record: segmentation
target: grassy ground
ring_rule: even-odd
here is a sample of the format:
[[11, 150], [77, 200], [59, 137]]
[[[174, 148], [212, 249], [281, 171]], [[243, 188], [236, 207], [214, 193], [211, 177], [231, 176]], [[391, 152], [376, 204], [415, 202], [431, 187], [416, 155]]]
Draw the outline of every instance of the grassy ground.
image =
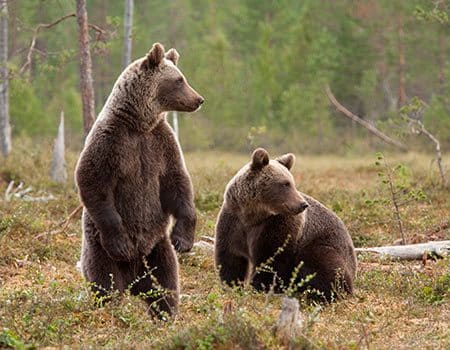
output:
[[[257, 294], [249, 288], [239, 290], [223, 289], [216, 277], [212, 255], [198, 249], [180, 256], [182, 298], [179, 316], [168, 322], [154, 322], [146, 315], [142, 302], [137, 298], [126, 295], [101, 308], [95, 308], [90, 299], [87, 286], [76, 267], [80, 253], [81, 231], [79, 218], [72, 221], [64, 232], [54, 231], [55, 226], [79, 205], [71, 176], [78, 152], [67, 154], [69, 182], [66, 186], [55, 185], [48, 180], [50, 144], [32, 145], [27, 140], [16, 143], [15, 151], [9, 159], [0, 162], [0, 192], [2, 197], [10, 180], [23, 181], [34, 188], [34, 196], [41, 191], [54, 194], [57, 199], [44, 204], [13, 199], [10, 203], [0, 198], [0, 346], [21, 349], [50, 347], [85, 348], [107, 347], [112, 348], [233, 349], [286, 348], [272, 331], [280, 311], [280, 296]], [[307, 321], [302, 335], [290, 342], [294, 348], [385, 349], [430, 348], [450, 348], [449, 260], [418, 262], [392, 262], [366, 256], [359, 256], [359, 269], [354, 296], [327, 306], [300, 303]], [[315, 197], [337, 212], [348, 226], [356, 246], [390, 244], [400, 237], [393, 218], [391, 206], [382, 200], [389, 199], [378, 178], [374, 154], [366, 157], [299, 156], [294, 171], [299, 189]], [[411, 171], [406, 175], [410, 186], [423, 189], [428, 199], [411, 203], [401, 208], [408, 242], [419, 242], [431, 239], [450, 239], [450, 230], [435, 228], [450, 220], [450, 190], [439, 189], [437, 176], [430, 168], [430, 156], [417, 154], [386, 155], [391, 164], [404, 163]], [[209, 152], [186, 154], [186, 161], [195, 186], [198, 215], [197, 239], [203, 235], [212, 236], [225, 184], [237, 170], [248, 160], [248, 156]]]

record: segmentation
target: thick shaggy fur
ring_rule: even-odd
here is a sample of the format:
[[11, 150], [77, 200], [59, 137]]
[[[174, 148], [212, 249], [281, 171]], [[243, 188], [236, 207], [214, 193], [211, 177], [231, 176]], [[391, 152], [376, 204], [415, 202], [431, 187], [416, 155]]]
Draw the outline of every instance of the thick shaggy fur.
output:
[[341, 290], [351, 293], [356, 272], [356, 259], [352, 241], [342, 221], [332, 212], [316, 200], [296, 190], [293, 178], [289, 171], [295, 160], [293, 154], [287, 154], [274, 160], [270, 160], [267, 152], [261, 148], [253, 153], [252, 161], [241, 169], [227, 185], [222, 206], [216, 226], [215, 260], [222, 281], [230, 285], [241, 283], [247, 280], [258, 290], [267, 290], [273, 286], [278, 292], [292, 285], [291, 279], [296, 268], [300, 266], [296, 283], [310, 275], [314, 275], [308, 284], [299, 287], [299, 292], [309, 287], [321, 292], [326, 299], [331, 300], [334, 291]]
[[[157, 288], [165, 289], [165, 296], [148, 297], [149, 304], [169, 313], [176, 312], [178, 304], [178, 264], [173, 245], [179, 251], [188, 251], [192, 248], [196, 221], [192, 186], [179, 145], [165, 118], [165, 112], [172, 110], [193, 112], [200, 107], [204, 99], [190, 87], [176, 65], [179, 55], [173, 48], [165, 54], [161, 44], [155, 44], [147, 56], [134, 62], [120, 75], [106, 103], [88, 136], [76, 168], [76, 181], [84, 208], [82, 220], [83, 236], [81, 261], [83, 273], [87, 280], [94, 283], [94, 289], [102, 295], [114, 288], [123, 292], [135, 280], [140, 279], [130, 287], [133, 294], [146, 293]], [[169, 233], [171, 217], [175, 218], [175, 224]]]

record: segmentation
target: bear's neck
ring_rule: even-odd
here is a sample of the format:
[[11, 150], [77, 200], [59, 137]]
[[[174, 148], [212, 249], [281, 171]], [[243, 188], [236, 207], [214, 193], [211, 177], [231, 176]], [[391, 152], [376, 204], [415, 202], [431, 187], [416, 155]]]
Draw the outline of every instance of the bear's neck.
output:
[[124, 126], [132, 131], [143, 133], [150, 133], [165, 117], [166, 113], [158, 111], [151, 107], [152, 103], [146, 103], [143, 101], [138, 101], [135, 96], [129, 96], [129, 94], [121, 93], [117, 92], [116, 94], [111, 94], [104, 106], [104, 110], [112, 123]]
[[266, 207], [256, 205], [253, 203], [242, 203], [238, 204], [235, 202], [228, 201], [227, 205], [231, 206], [233, 212], [236, 213], [242, 225], [249, 228], [263, 225], [271, 223], [273, 219], [280, 218], [284, 222], [288, 222], [297, 228], [297, 232], [295, 232], [294, 238], [297, 239], [299, 234], [302, 232], [306, 221], [306, 216], [307, 210], [297, 215], [279, 214], [268, 211]]
[[260, 225], [271, 218], [277, 214], [273, 213], [267, 211], [267, 209], [257, 205], [253, 203], [249, 203], [249, 205], [242, 205], [236, 206], [236, 211], [242, 224], [247, 227]]

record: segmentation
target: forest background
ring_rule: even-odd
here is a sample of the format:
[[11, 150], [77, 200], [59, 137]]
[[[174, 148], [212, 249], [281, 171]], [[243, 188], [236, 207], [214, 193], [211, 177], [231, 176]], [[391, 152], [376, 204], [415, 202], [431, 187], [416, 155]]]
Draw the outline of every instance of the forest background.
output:
[[[409, 148], [422, 151], [433, 150], [433, 145], [416, 137], [410, 139], [407, 124], [400, 116], [399, 109], [416, 95], [428, 105], [417, 117], [439, 139], [444, 149], [450, 147], [449, 88], [450, 67], [448, 63], [450, 26], [445, 16], [450, 5], [448, 1], [424, 1], [352, 0], [318, 1], [199, 0], [147, 1], [137, 0], [134, 6], [132, 59], [143, 57], [154, 42], [162, 42], [167, 48], [174, 47], [181, 53], [180, 67], [194, 87], [207, 99], [203, 107], [196, 115], [180, 118], [180, 140], [185, 151], [213, 149], [247, 152], [257, 145], [267, 147], [272, 150], [304, 153], [361, 153], [371, 149], [384, 147], [381, 142], [347, 119], [332, 107], [324, 92], [328, 84], [339, 102], [392, 137], [406, 142]], [[49, 23], [75, 10], [74, 1], [70, 0], [9, 1], [9, 31], [10, 113], [13, 137], [22, 136], [51, 139], [55, 137], [61, 109], [65, 112], [67, 146], [78, 151], [82, 145], [83, 129], [81, 98], [79, 93], [78, 29], [75, 17], [38, 33], [30, 68], [20, 73], [26, 59], [34, 28], [40, 23]], [[88, 1], [87, 9], [90, 22], [104, 29], [103, 33], [91, 32], [91, 48], [96, 108], [99, 112], [122, 68], [124, 1]]]

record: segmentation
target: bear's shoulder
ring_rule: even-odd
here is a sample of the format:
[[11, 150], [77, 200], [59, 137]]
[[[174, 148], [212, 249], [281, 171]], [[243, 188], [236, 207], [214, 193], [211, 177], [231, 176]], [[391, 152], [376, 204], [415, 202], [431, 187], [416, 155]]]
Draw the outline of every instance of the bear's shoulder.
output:
[[327, 244], [327, 241], [332, 246], [343, 243], [348, 240], [348, 233], [344, 223], [333, 211], [317, 200], [310, 196], [302, 194], [308, 203], [309, 205], [304, 214], [305, 216], [305, 222], [303, 230], [303, 241], [316, 240], [323, 240], [323, 244]]

